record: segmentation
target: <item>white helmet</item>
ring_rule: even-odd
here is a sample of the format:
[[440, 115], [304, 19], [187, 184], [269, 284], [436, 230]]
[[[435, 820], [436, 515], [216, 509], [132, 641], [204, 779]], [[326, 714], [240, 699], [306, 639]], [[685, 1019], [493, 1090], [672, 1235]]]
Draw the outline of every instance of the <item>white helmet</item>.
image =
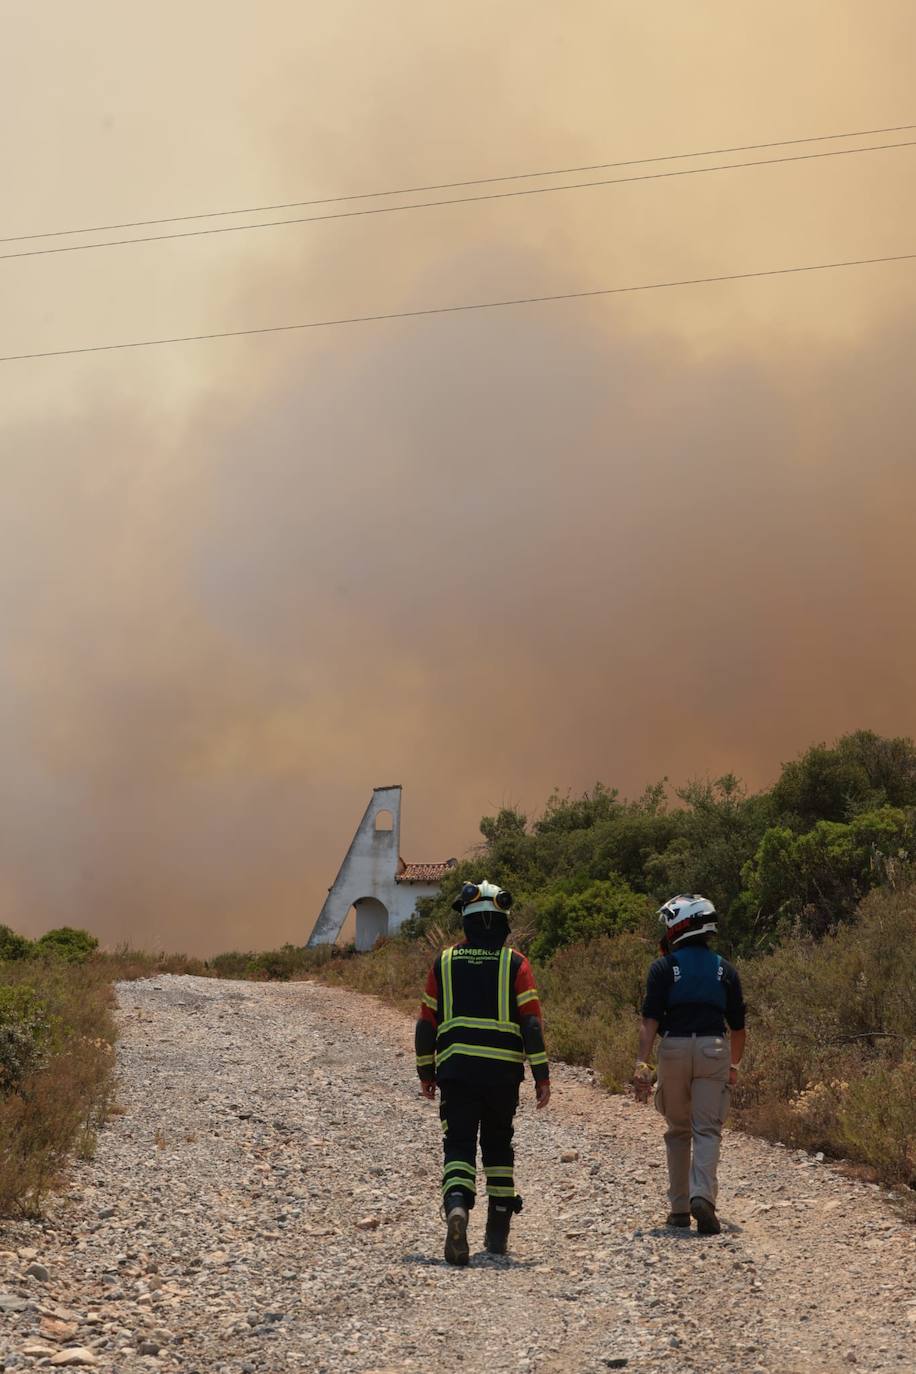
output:
[[460, 912], [465, 916], [481, 913], [494, 912], [505, 914], [511, 908], [513, 899], [510, 893], [494, 884], [484, 880], [480, 884], [468, 882], [463, 885], [460, 895], [453, 904], [453, 909]]
[[679, 894], [668, 901], [660, 908], [658, 914], [660, 922], [664, 925], [669, 946], [673, 948], [685, 939], [698, 935], [717, 932], [716, 912], [713, 903], [698, 894]]

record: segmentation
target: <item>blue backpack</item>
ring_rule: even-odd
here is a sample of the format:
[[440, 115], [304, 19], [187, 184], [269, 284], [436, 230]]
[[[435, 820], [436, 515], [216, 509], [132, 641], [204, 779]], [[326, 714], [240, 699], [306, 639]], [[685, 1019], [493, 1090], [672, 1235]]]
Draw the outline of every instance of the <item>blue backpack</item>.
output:
[[725, 967], [721, 957], [705, 947], [688, 947], [667, 956], [672, 971], [673, 981], [668, 993], [668, 1006], [693, 1004], [712, 1006], [724, 1012], [726, 1008]]

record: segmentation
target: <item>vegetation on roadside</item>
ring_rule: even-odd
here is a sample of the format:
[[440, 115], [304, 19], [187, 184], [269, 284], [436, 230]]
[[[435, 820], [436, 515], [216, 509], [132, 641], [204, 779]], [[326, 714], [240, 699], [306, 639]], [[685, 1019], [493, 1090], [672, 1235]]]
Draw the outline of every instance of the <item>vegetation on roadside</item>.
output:
[[816, 943], [809, 935], [792, 936], [764, 957], [743, 962], [752, 1027], [737, 1102], [747, 1129], [803, 1147], [844, 1157], [872, 1168], [879, 1179], [898, 1186], [916, 1187], [916, 885], [875, 891], [863, 901], [854, 920], [840, 925]]
[[0, 962], [0, 1215], [37, 1212], [45, 1195], [59, 1180], [72, 1154], [91, 1155], [97, 1130], [105, 1118], [111, 1097], [114, 1031], [109, 973], [103, 965], [42, 955]]
[[0, 925], [0, 1211], [36, 1208], [73, 1148], [88, 1149], [106, 1109], [111, 1086], [110, 982], [163, 972], [262, 980], [320, 978], [413, 1010], [431, 958], [461, 927], [450, 905], [464, 880], [486, 876], [514, 892], [513, 941], [536, 961], [552, 1056], [593, 1067], [609, 1090], [621, 1092], [632, 1070], [645, 972], [655, 953], [655, 908], [676, 891], [703, 891], [721, 913], [719, 949], [739, 962], [749, 1005], [749, 1046], [734, 1103], [738, 1125], [769, 1138], [847, 1158], [887, 1184], [916, 1188], [916, 745], [859, 731], [828, 747], [819, 744], [785, 767], [772, 790], [750, 795], [733, 776], [686, 786], [671, 805], [663, 782], [629, 802], [601, 784], [582, 797], [553, 796], [533, 820], [511, 807], [481, 821], [482, 844], [395, 938], [382, 940], [368, 956], [338, 946], [223, 953], [207, 961], [128, 950], [102, 953], [91, 934], [64, 927], [31, 943]]
[[603, 785], [580, 797], [551, 797], [542, 815], [531, 819], [511, 807], [481, 821], [482, 845], [401, 933], [358, 961], [332, 960], [318, 974], [404, 1003], [418, 986], [431, 949], [459, 931], [450, 905], [464, 880], [486, 876], [515, 893], [513, 940], [536, 959], [551, 1053], [570, 1062], [592, 1065], [608, 1089], [621, 1091], [632, 1071], [646, 968], [655, 953], [657, 905], [676, 891], [700, 891], [714, 899], [720, 915], [720, 949], [739, 963], [749, 1005], [749, 1047], [734, 1104], [740, 1126], [773, 1139], [850, 1159], [887, 1184], [916, 1188], [916, 748], [911, 741], [858, 732], [830, 746], [817, 745], [785, 767], [772, 790], [752, 795], [732, 776], [685, 787], [672, 807], [661, 783], [628, 802]]
[[152, 955], [121, 948], [110, 954], [99, 951], [99, 941], [87, 931], [72, 927], [55, 928], [32, 942], [0, 924], [0, 1216], [37, 1214], [46, 1195], [59, 1183], [72, 1156], [91, 1156], [97, 1133], [111, 1110], [114, 1081], [114, 982], [164, 972], [208, 973], [206, 962], [180, 956]]

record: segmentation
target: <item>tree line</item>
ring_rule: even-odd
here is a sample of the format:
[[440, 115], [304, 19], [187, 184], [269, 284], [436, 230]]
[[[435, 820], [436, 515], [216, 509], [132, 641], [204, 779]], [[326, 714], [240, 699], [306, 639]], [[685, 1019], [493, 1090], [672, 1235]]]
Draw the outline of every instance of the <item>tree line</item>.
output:
[[820, 937], [851, 918], [861, 900], [873, 888], [906, 875], [916, 859], [916, 746], [909, 738], [887, 738], [863, 729], [829, 744], [816, 744], [781, 768], [777, 781], [767, 790], [752, 793], [733, 775], [690, 783], [670, 794], [666, 779], [649, 785], [636, 799], [623, 799], [617, 790], [602, 783], [580, 796], [553, 794], [541, 814], [533, 818], [510, 806], [480, 821], [482, 844], [451, 874], [437, 898], [424, 902], [403, 933], [420, 936], [433, 924], [447, 930], [456, 924], [450, 906], [463, 882], [484, 874], [514, 893], [514, 925], [531, 933], [531, 954], [543, 960], [565, 945], [633, 930], [649, 930], [656, 907], [675, 892], [699, 891], [714, 902], [721, 918], [719, 948], [735, 956], [766, 952], [789, 933]]

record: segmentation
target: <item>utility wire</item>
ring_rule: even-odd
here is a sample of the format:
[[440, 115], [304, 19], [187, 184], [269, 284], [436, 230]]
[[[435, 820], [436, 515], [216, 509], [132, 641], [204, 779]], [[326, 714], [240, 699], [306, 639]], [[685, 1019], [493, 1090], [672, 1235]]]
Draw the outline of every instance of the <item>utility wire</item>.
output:
[[0, 356], [0, 363], [213, 340], [290, 332], [497, 309], [527, 305], [602, 297], [699, 285], [731, 282], [916, 260], [916, 252], [895, 255], [788, 267], [563, 293], [363, 315], [272, 326], [51, 350], [14, 355]]
[[240, 207], [209, 212], [200, 212], [118, 223], [111, 223], [37, 233], [0, 237], [0, 244], [90, 233], [110, 232], [206, 218], [216, 218], [242, 214], [261, 213], [401, 195], [424, 193], [540, 177], [567, 175], [695, 158], [765, 150], [770, 148], [902, 132], [916, 129], [916, 123], [726, 147], [609, 162], [502, 175], [444, 183], [402, 187], [365, 193], [357, 193], [314, 199]]
[[406, 212], [422, 209], [548, 194], [604, 186], [706, 174], [714, 172], [807, 161], [916, 146], [916, 139], [900, 142], [849, 149], [839, 149], [697, 168], [681, 169], [567, 184], [560, 186], [538, 187], [398, 205], [339, 211], [319, 215], [303, 216], [243, 225], [213, 227], [82, 244], [23, 250], [0, 254], [0, 261], [20, 258], [95, 250], [112, 247], [221, 234], [226, 234], [298, 224]]

